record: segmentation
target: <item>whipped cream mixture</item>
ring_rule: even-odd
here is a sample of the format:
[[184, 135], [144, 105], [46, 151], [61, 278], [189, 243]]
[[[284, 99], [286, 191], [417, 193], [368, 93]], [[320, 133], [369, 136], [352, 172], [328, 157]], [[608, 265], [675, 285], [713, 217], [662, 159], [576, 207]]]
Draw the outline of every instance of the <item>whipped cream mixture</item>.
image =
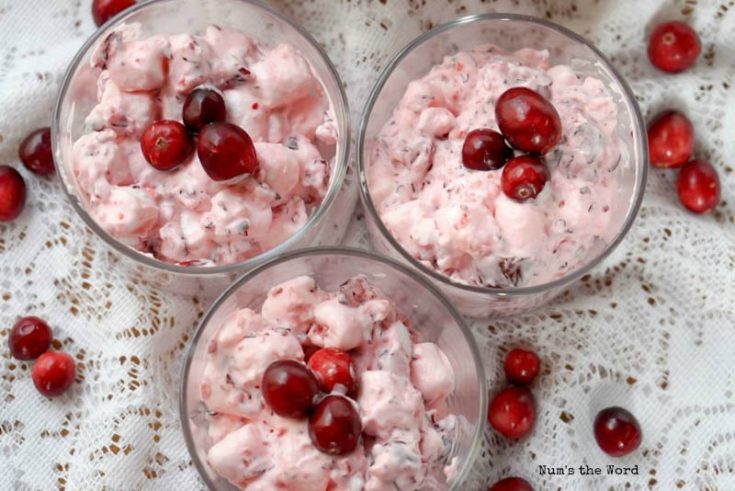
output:
[[[611, 218], [617, 204], [619, 189], [618, 169], [630, 165], [629, 156], [617, 133], [618, 110], [609, 89], [599, 79], [580, 75], [568, 65], [549, 66], [549, 52], [524, 49], [508, 54], [489, 45], [447, 57], [424, 77], [411, 82], [393, 114], [374, 141], [369, 142], [367, 170], [370, 194], [382, 221], [401, 246], [416, 259], [459, 283], [492, 287], [528, 286], [547, 283], [577, 268], [601, 251], [619, 228]], [[513, 201], [504, 194], [500, 184], [502, 171], [475, 171], [462, 166], [462, 146], [467, 132], [480, 128], [499, 130], [495, 119], [495, 102], [506, 89], [519, 86], [531, 88], [546, 97], [559, 112], [563, 132], [560, 144], [545, 157], [551, 177], [538, 197], [524, 202]]]
[[[230, 314], [209, 345], [200, 391], [201, 398], [210, 413], [208, 462], [217, 473], [240, 488], [250, 491], [271, 491], [279, 489], [295, 491], [377, 491], [399, 489], [403, 491], [448, 489], [447, 477], [455, 474], [458, 463], [449, 457], [453, 437], [461, 420], [447, 409], [446, 399], [454, 390], [454, 374], [448, 359], [435, 343], [420, 341], [410, 323], [392, 303], [362, 277], [351, 278], [335, 292], [322, 291], [312, 278], [303, 275], [271, 288], [259, 313], [245, 307]], [[361, 441], [352, 453], [340, 457], [322, 453], [310, 442], [306, 420], [283, 418], [273, 413], [263, 399], [260, 385], [265, 370], [272, 362], [284, 359], [304, 361], [304, 349], [310, 346], [338, 348], [349, 351], [354, 361], [358, 387], [355, 397], [363, 429]]]
[[[99, 73], [96, 87], [98, 103], [85, 119], [85, 133], [74, 143], [72, 171], [91, 216], [117, 240], [164, 261], [188, 265], [217, 265], [240, 261], [258, 255], [282, 242], [304, 226], [310, 213], [320, 205], [328, 187], [331, 171], [331, 155], [337, 140], [337, 128], [326, 93], [306, 59], [290, 44], [265, 45], [238, 31], [211, 26], [202, 34], [143, 37], [138, 23], [124, 26], [107, 36], [90, 60]], [[243, 128], [254, 141], [260, 168], [258, 173], [236, 183], [215, 182], [207, 176], [195, 154], [175, 171], [158, 171], [146, 162], [141, 150], [140, 136], [151, 123], [161, 119], [182, 120], [182, 107], [187, 94], [201, 86], [217, 89], [226, 101], [227, 121]]]

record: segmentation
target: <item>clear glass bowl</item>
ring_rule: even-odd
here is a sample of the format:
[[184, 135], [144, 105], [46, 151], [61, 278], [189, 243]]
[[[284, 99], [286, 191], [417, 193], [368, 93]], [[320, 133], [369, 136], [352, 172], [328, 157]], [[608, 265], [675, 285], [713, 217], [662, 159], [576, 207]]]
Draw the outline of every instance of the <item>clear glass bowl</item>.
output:
[[456, 387], [448, 399], [449, 410], [467, 419], [468, 424], [459, 429], [453, 440], [452, 457], [459, 457], [458, 474], [450, 489], [459, 491], [479, 453], [485, 425], [487, 404], [487, 392], [484, 371], [478, 348], [471, 332], [453, 307], [430, 282], [410, 269], [398, 263], [361, 250], [341, 248], [314, 248], [290, 253], [265, 264], [242, 276], [216, 300], [200, 323], [188, 349], [183, 368], [180, 396], [180, 415], [187, 447], [200, 474], [211, 490], [236, 490], [225, 480], [217, 476], [207, 463], [206, 453], [210, 445], [207, 435], [207, 409], [199, 399], [199, 389], [209, 342], [221, 326], [225, 318], [235, 310], [249, 306], [258, 312], [270, 287], [300, 275], [312, 275], [321, 289], [334, 292], [345, 280], [359, 274], [365, 275], [372, 284], [380, 289], [411, 321], [424, 340], [437, 343], [449, 359], [456, 377]]
[[[257, 0], [154, 0], [141, 3], [125, 11], [99, 29], [81, 48], [71, 63], [59, 93], [52, 124], [52, 140], [57, 169], [70, 202], [89, 228], [117, 253], [116, 267], [122, 268], [133, 277], [149, 283], [151, 287], [187, 294], [201, 293], [212, 296], [220, 292], [239, 274], [288, 250], [306, 246], [338, 244], [346, 231], [357, 196], [356, 184], [346, 177], [350, 151], [350, 120], [347, 102], [342, 83], [334, 67], [318, 43], [294, 21]], [[319, 208], [313, 211], [304, 227], [284, 242], [263, 254], [241, 262], [211, 267], [175, 265], [158, 260], [118, 241], [97, 224], [87, 210], [70, 168], [72, 144], [82, 134], [84, 118], [97, 102], [95, 88], [100, 69], [90, 67], [90, 55], [112, 30], [122, 23], [141, 23], [145, 35], [201, 32], [210, 24], [237, 29], [263, 42], [286, 42], [296, 47], [309, 62], [323, 86], [333, 109], [338, 125], [339, 136], [332, 160], [332, 174], [327, 192]]]
[[[474, 317], [483, 317], [496, 314], [514, 314], [542, 305], [560, 293], [562, 289], [594, 268], [619, 245], [630, 228], [642, 202], [648, 166], [645, 125], [633, 94], [622, 76], [592, 44], [570, 30], [545, 20], [520, 15], [502, 14], [488, 14], [461, 18], [438, 27], [420, 36], [403, 49], [391, 62], [380, 77], [370, 96], [364, 111], [358, 136], [357, 155], [361, 199], [366, 210], [367, 222], [373, 247], [379, 252], [403, 261], [425, 274], [438, 285], [463, 314]], [[366, 171], [369, 166], [368, 149], [392, 114], [410, 82], [427, 74], [432, 66], [440, 62], [446, 56], [487, 43], [512, 51], [522, 48], [548, 49], [550, 53], [550, 65], [569, 64], [579, 73], [596, 77], [606, 84], [615, 98], [619, 116], [617, 131], [629, 154], [632, 165], [619, 173], [619, 205], [612, 212], [616, 233], [604, 248], [579, 268], [552, 282], [533, 286], [502, 288], [481, 287], [458, 283], [419, 262], [400, 245], [383, 223], [372, 200]]]

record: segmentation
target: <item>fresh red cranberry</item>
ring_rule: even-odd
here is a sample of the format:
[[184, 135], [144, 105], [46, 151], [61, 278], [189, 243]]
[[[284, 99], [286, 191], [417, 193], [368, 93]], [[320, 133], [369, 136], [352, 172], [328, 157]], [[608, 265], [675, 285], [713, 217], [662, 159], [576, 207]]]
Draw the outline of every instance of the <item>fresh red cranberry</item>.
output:
[[344, 386], [348, 393], [353, 392], [356, 387], [356, 379], [355, 370], [352, 358], [348, 353], [342, 350], [334, 348], [322, 348], [316, 352], [309, 358], [308, 365], [311, 370], [315, 373], [323, 391], [327, 392], [331, 392], [337, 384]]
[[718, 204], [720, 196], [720, 183], [717, 171], [709, 162], [701, 160], [695, 160], [688, 163], [681, 168], [677, 183], [678, 194], [681, 202], [686, 208], [695, 213], [704, 213], [711, 210]]
[[50, 328], [44, 321], [34, 316], [22, 317], [11, 329], [9, 340], [9, 346], [12, 356], [20, 360], [29, 360], [37, 358], [42, 354], [48, 350], [52, 339], [52, 333]]
[[8, 222], [13, 220], [19, 216], [25, 206], [26, 194], [26, 185], [20, 173], [10, 166], [4, 165], [0, 165], [0, 222]]
[[642, 434], [639, 424], [633, 415], [628, 411], [619, 407], [610, 407], [599, 412], [594, 423], [594, 432], [597, 443], [604, 452], [614, 457], [620, 457], [629, 454], [638, 448], [642, 439]]
[[192, 132], [199, 132], [202, 127], [209, 123], [226, 121], [226, 107], [224, 99], [217, 91], [207, 88], [197, 88], [188, 95], [184, 103], [182, 112], [184, 125]]
[[361, 421], [358, 413], [353, 403], [346, 397], [335, 395], [329, 395], [320, 401], [310, 418], [308, 426], [309, 435], [314, 446], [322, 452], [332, 455], [343, 455], [352, 452], [358, 444], [361, 432]]
[[536, 154], [546, 154], [561, 141], [562, 127], [559, 114], [551, 102], [535, 91], [524, 87], [516, 87], [507, 90], [499, 98], [495, 107], [496, 119], [501, 132], [513, 147], [523, 151]]
[[198, 156], [205, 171], [214, 181], [225, 181], [237, 177], [255, 173], [259, 166], [253, 142], [247, 132], [235, 125], [223, 122], [216, 122], [204, 126], [200, 133], [197, 146]]
[[648, 48], [648, 55], [652, 64], [664, 72], [675, 73], [685, 70], [694, 64], [701, 52], [701, 43], [698, 35], [688, 24], [678, 21], [673, 21], [659, 24], [650, 36]]
[[62, 394], [71, 386], [74, 381], [76, 370], [75, 362], [71, 356], [62, 352], [48, 351], [40, 355], [36, 361], [32, 370], [32, 377], [34, 384], [39, 392], [48, 397], [54, 397]]
[[530, 483], [524, 479], [517, 477], [509, 477], [497, 482], [488, 489], [488, 491], [534, 491]]
[[312, 408], [318, 392], [318, 382], [312, 373], [302, 363], [291, 360], [281, 360], [273, 363], [266, 369], [262, 381], [262, 391], [265, 401], [275, 413], [281, 416], [295, 418], [304, 418]]
[[178, 121], [162, 120], [152, 123], [145, 131], [141, 140], [141, 148], [144, 156], [150, 165], [159, 170], [164, 171], [171, 170], [183, 163], [193, 152], [194, 148], [193, 142], [185, 127]]
[[652, 166], [662, 168], [682, 167], [690, 158], [694, 148], [694, 129], [692, 124], [685, 115], [677, 111], [667, 111], [658, 115], [650, 124], [648, 128], [649, 158]]
[[490, 129], [477, 129], [469, 132], [465, 139], [462, 150], [462, 157], [463, 165], [470, 169], [482, 171], [499, 169], [509, 160], [513, 157], [513, 150], [507, 145], [503, 136], [499, 133]]
[[53, 173], [55, 168], [53, 159], [51, 143], [50, 128], [44, 127], [31, 132], [22, 142], [19, 148], [19, 158], [28, 170], [38, 175], [47, 175]]
[[511, 386], [504, 389], [493, 398], [488, 410], [488, 421], [497, 432], [509, 438], [517, 439], [523, 437], [529, 433], [535, 421], [536, 414], [534, 397], [528, 388]]
[[514, 348], [508, 353], [505, 360], [504, 367], [507, 378], [512, 382], [522, 384], [529, 384], [535, 379], [539, 372], [540, 368], [540, 360], [537, 354], [534, 352], [518, 348]]
[[541, 158], [526, 155], [513, 158], [507, 163], [502, 172], [501, 181], [503, 192], [510, 198], [520, 202], [537, 197], [550, 177], [549, 172], [544, 162]]
[[93, 0], [92, 5], [92, 14], [96, 25], [100, 26], [112, 17], [123, 11], [136, 3], [136, 0]]

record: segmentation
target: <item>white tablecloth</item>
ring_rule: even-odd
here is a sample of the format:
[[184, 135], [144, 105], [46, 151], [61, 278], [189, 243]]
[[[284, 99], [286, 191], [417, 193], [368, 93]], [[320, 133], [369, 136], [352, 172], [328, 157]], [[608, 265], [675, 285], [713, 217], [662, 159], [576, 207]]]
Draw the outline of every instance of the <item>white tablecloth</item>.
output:
[[[680, 107], [695, 120], [698, 155], [711, 159], [723, 179], [723, 203], [709, 216], [692, 216], [678, 204], [674, 186], [675, 172], [652, 171], [640, 216], [625, 242], [607, 262], [543, 310], [517, 318], [473, 323], [491, 381], [500, 380], [501, 348], [520, 343], [535, 346], [544, 361], [544, 372], [534, 389], [540, 409], [534, 434], [519, 443], [509, 443], [488, 431], [470, 491], [511, 473], [527, 477], [538, 489], [590, 490], [613, 489], [735, 489], [735, 308], [735, 177], [732, 172], [735, 144], [735, 9], [728, 1], [501, 0], [481, 2], [465, 0], [273, 1], [298, 19], [326, 46], [346, 82], [355, 121], [378, 73], [394, 53], [418, 33], [445, 20], [475, 12], [505, 11], [545, 16], [591, 38], [627, 76], [647, 116], [666, 106]], [[80, 382], [66, 395], [51, 402], [33, 390], [29, 364], [13, 360], [5, 347], [0, 349], [0, 490], [201, 489], [181, 435], [177, 409], [177, 385], [181, 358], [196, 321], [208, 306], [203, 299], [179, 298], [142, 288], [115, 272], [108, 250], [83, 225], [65, 200], [56, 177], [40, 179], [21, 169], [29, 185], [29, 202], [20, 220], [0, 226], [0, 338], [4, 339], [18, 316], [32, 314], [48, 319], [64, 349], [78, 358]], [[19, 139], [33, 128], [49, 124], [52, 105], [65, 65], [93, 29], [88, 0], [0, 0], [0, 161], [20, 167], [16, 155]], [[703, 37], [703, 55], [695, 69], [677, 76], [663, 76], [648, 64], [643, 41], [653, 22], [670, 18], [686, 18]], [[645, 434], [640, 450], [617, 461], [604, 455], [595, 444], [590, 427], [597, 410], [610, 405], [623, 405], [637, 415]], [[607, 465], [638, 466], [639, 475], [606, 475]], [[540, 466], [575, 467], [575, 475], [540, 475]], [[355, 222], [346, 241], [365, 245], [361, 226]], [[579, 465], [602, 468], [602, 475], [580, 475]]]

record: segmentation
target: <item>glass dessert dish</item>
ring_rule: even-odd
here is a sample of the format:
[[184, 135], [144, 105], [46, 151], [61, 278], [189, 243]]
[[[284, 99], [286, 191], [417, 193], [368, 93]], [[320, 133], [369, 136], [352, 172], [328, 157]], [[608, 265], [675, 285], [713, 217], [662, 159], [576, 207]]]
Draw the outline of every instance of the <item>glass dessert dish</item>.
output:
[[[167, 291], [215, 296], [239, 274], [294, 248], [339, 243], [346, 229], [357, 197], [356, 187], [347, 176], [350, 150], [350, 123], [346, 97], [338, 74], [322, 48], [302, 27], [259, 0], [155, 0], [137, 4], [100, 28], [80, 49], [66, 73], [53, 115], [52, 140], [57, 169], [70, 202], [87, 226], [117, 254], [115, 264], [139, 281]], [[182, 120], [181, 106], [192, 91], [211, 87], [226, 100], [228, 123], [247, 129], [258, 155], [259, 169], [238, 177], [238, 182], [211, 177], [195, 149], [191, 158], [169, 173], [149, 166], [138, 145], [144, 126], [161, 119]], [[124, 154], [123, 173], [113, 168], [100, 170], [91, 163], [79, 164], [85, 158], [106, 165], [105, 150], [116, 144], [115, 159]], [[300, 152], [300, 182], [287, 184], [289, 159], [282, 156]], [[206, 206], [190, 210], [177, 195], [206, 196]], [[268, 203], [250, 215], [241, 198], [250, 194], [257, 203]], [[294, 78], [307, 84], [306, 94], [283, 90]], [[178, 244], [167, 248], [173, 254], [162, 254], [166, 225]], [[149, 225], [149, 217], [129, 210], [144, 200], [156, 225]], [[198, 234], [206, 243], [194, 258], [191, 238]], [[161, 49], [161, 63], [154, 62], [150, 47], [160, 42], [167, 46]], [[256, 244], [255, 234], [267, 238], [251, 247], [234, 235], [249, 236], [248, 243]], [[146, 222], [144, 234], [135, 238], [130, 230]], [[259, 100], [247, 99], [249, 93], [237, 92], [248, 84]], [[225, 220], [210, 220], [208, 214], [230, 214]], [[272, 64], [274, 53], [292, 63]], [[146, 97], [150, 97], [150, 116], [143, 115]], [[102, 135], [91, 143], [79, 144], [90, 135]], [[282, 196], [278, 187], [284, 183], [292, 189]], [[266, 225], [258, 232], [258, 217], [266, 217]], [[178, 179], [174, 189], [166, 179]], [[226, 210], [233, 203], [242, 211]], [[194, 223], [183, 215], [197, 216]], [[238, 216], [242, 226], [235, 231]], [[264, 158], [266, 145], [271, 157]], [[143, 186], [137, 178], [148, 180]]]
[[[542, 19], [510, 14], [489, 14], [461, 18], [433, 29], [414, 40], [396, 56], [381, 75], [365, 107], [358, 136], [357, 154], [361, 196], [374, 249], [408, 264], [433, 280], [463, 314], [474, 317], [523, 312], [543, 304], [602, 262], [619, 244], [631, 227], [642, 200], [647, 173], [647, 146], [644, 123], [634, 96], [623, 77], [591, 43], [568, 29]], [[468, 166], [462, 143], [469, 131], [484, 127], [498, 131], [495, 105], [504, 91], [523, 86], [545, 95], [561, 116], [562, 133], [552, 150], [542, 150], [551, 176], [545, 188], [529, 201], [508, 194], [500, 166], [479, 169]], [[517, 158], [521, 149], [507, 133], [503, 135], [514, 145]], [[560, 249], [565, 258], [553, 257]]]
[[[411, 326], [412, 338], [399, 344], [409, 343], [408, 360], [421, 359], [419, 343], [436, 347], [445, 354], [446, 372], [453, 373], [453, 385], [442, 394], [441, 410], [427, 401], [427, 415], [404, 408], [390, 409], [384, 420], [400, 419], [396, 412], [408, 411], [420, 420], [432, 413], [431, 422], [451, 419], [458, 422], [442, 431], [443, 452], [438, 460], [418, 460], [439, 464], [438, 481], [430, 471], [426, 479], [437, 486], [430, 489], [461, 489], [479, 452], [486, 419], [487, 391], [482, 361], [472, 334], [456, 311], [430, 282], [406, 266], [361, 250], [340, 248], [313, 248], [289, 253], [258, 267], [242, 276], [217, 299], [202, 320], [190, 344], [183, 367], [180, 395], [180, 414], [187, 446], [197, 469], [209, 489], [226, 490], [237, 489], [231, 482], [245, 486], [252, 482], [259, 490], [269, 487], [259, 479], [267, 479], [275, 465], [280, 485], [292, 490], [291, 475], [308, 466], [310, 473], [299, 478], [298, 489], [321, 489], [340, 472], [358, 490], [363, 483], [357, 470], [366, 466], [363, 454], [380, 445], [361, 438], [358, 448], [341, 457], [357, 459], [346, 465], [331, 461], [314, 463], [313, 450], [309, 444], [300, 447], [290, 444], [299, 421], [275, 417], [261, 391], [259, 373], [272, 359], [288, 359], [286, 346], [295, 344], [299, 362], [309, 357], [292, 338], [297, 337], [302, 343], [333, 328], [317, 314], [322, 302], [330, 303], [339, 312], [357, 312], [361, 304], [355, 297], [374, 298], [364, 293], [375, 287], [394, 308], [397, 315], [388, 325], [370, 315], [379, 338], [373, 338], [374, 345], [366, 337], [348, 352], [354, 358], [357, 388], [351, 397], [357, 402], [376, 394], [363, 374], [387, 373], [362, 371], [389, 368], [365, 368], [363, 354], [370, 353], [393, 365], [403, 355], [380, 343], [402, 326]], [[244, 442], [241, 430], [274, 419], [276, 438], [264, 446]], [[252, 467], [264, 459], [253, 448], [272, 452], [296, 468], [273, 462], [260, 463], [260, 472], [230, 471], [229, 482], [214, 469]], [[275, 304], [286, 319], [313, 315], [314, 319], [299, 322], [311, 325], [305, 340], [294, 325], [281, 333], [288, 320], [272, 322]], [[254, 356], [247, 365], [248, 372], [258, 365], [253, 387], [239, 380], [245, 365], [229, 357]], [[253, 322], [274, 326], [266, 329], [271, 335], [252, 329]], [[313, 483], [314, 472], [328, 473], [317, 486]], [[302, 302], [311, 295], [322, 295], [315, 305]], [[350, 292], [325, 301], [325, 292]], [[257, 356], [242, 343], [256, 343], [259, 347]], [[233, 345], [233, 336], [243, 325], [249, 334], [238, 335]], [[236, 392], [242, 390], [245, 397], [236, 397], [234, 392], [223, 395], [227, 387]], [[246, 465], [229, 454], [249, 456]], [[367, 407], [368, 412], [387, 403], [387, 399]], [[362, 416], [363, 428], [367, 436], [366, 416]], [[244, 414], [233, 428], [231, 422]], [[417, 373], [411, 364], [411, 378]], [[222, 437], [223, 422], [227, 435]], [[410, 383], [407, 392], [415, 391]], [[333, 346], [326, 342], [317, 346]], [[381, 364], [373, 357], [371, 363]], [[406, 455], [402, 451], [391, 455]], [[346, 319], [340, 314], [335, 319]]]

